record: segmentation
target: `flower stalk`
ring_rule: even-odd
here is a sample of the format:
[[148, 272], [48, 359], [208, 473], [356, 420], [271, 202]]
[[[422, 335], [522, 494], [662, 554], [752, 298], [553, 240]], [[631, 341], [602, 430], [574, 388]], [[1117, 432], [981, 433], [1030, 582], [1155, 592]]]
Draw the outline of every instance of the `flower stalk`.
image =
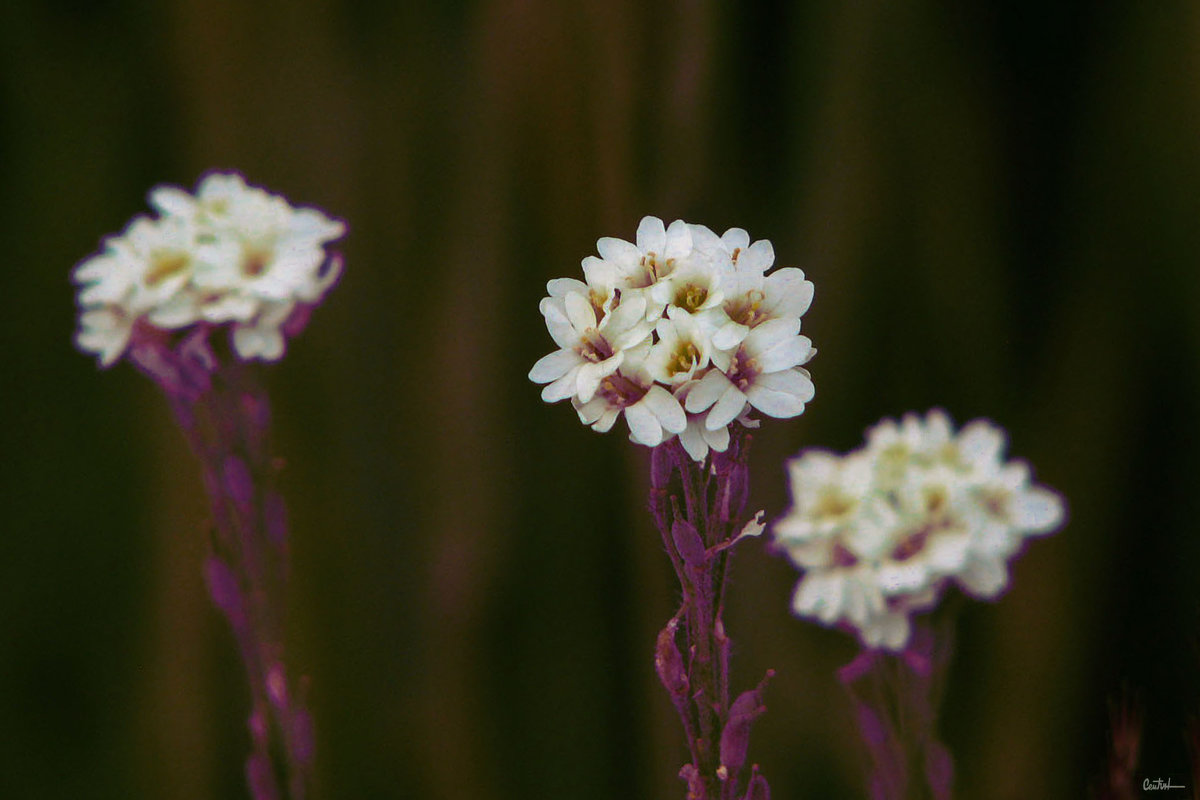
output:
[[245, 669], [252, 700], [248, 723], [252, 748], [244, 769], [253, 800], [302, 800], [309, 795], [313, 755], [313, 723], [304, 701], [306, 685], [289, 679], [284, 648], [286, 586], [289, 566], [286, 505], [274, 486], [281, 462], [273, 457], [269, 442], [270, 410], [267, 396], [244, 363], [229, 355], [219, 357], [209, 342], [210, 327], [201, 325], [176, 342], [162, 332], [148, 327], [135, 329], [129, 357], [165, 393], [175, 419], [200, 463], [212, 513], [210, 552], [205, 561], [205, 578], [212, 600], [228, 621]]
[[658, 674], [681, 720], [692, 760], [680, 770], [690, 800], [756, 800], [770, 797], [766, 781], [753, 764], [748, 780], [742, 781], [752, 722], [766, 710], [762, 698], [765, 685], [774, 672], [769, 670], [759, 685], [730, 701], [730, 642], [722, 618], [732, 548], [742, 537], [761, 531], [761, 526], [746, 517], [749, 435], [737, 424], [727, 449], [698, 462], [691, 457], [677, 438], [652, 449], [650, 510], [681, 586], [681, 606], [658, 636], [655, 661]]
[[248, 679], [253, 704], [248, 723], [252, 746], [245, 773], [253, 800], [303, 800], [309, 793], [313, 751], [312, 721], [303, 701], [307, 685], [289, 680], [284, 653], [284, 615], [288, 562], [287, 512], [274, 481], [282, 463], [272, 456], [269, 440], [270, 410], [267, 397], [245, 362], [253, 360], [278, 361], [341, 273], [342, 259], [325, 248], [345, 233], [345, 225], [312, 208], [294, 207], [282, 197], [248, 184], [239, 173], [210, 172], [200, 181], [194, 194], [172, 186], [157, 186], [148, 197], [159, 216], [135, 216], [122, 234], [106, 237], [101, 251], [78, 264], [73, 272], [80, 310], [76, 344], [106, 368], [126, 358], [161, 388], [189, 445], [200, 462], [213, 517], [205, 577], [213, 602], [229, 621]]
[[838, 678], [850, 696], [858, 729], [871, 763], [869, 788], [871, 800], [948, 800], [952, 797], [953, 761], [949, 751], [936, 736], [937, 713], [952, 647], [949, 625], [941, 626], [937, 632], [923, 621], [916, 624], [907, 647], [900, 653], [864, 648], [855, 659], [838, 671]]

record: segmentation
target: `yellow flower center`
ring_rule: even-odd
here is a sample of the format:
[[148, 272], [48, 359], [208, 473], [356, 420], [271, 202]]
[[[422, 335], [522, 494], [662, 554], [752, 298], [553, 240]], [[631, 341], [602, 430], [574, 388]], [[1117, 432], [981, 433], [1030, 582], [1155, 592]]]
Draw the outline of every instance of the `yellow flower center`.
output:
[[186, 253], [171, 251], [157, 251], [152, 255], [150, 265], [145, 276], [145, 282], [147, 286], [154, 287], [162, 283], [168, 279], [187, 270], [190, 264], [190, 258]]

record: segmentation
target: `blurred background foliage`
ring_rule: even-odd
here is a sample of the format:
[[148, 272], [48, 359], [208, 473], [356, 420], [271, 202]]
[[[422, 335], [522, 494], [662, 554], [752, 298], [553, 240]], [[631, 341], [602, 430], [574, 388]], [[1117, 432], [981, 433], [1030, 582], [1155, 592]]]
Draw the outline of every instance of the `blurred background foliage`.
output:
[[[526, 0], [390, 3], [343, 0], [8, 0], [0, 6], [0, 230], [10, 249], [0, 309], [4, 359], [0, 592], [0, 797], [241, 797], [247, 699], [232, 642], [199, 579], [206, 511], [196, 467], [153, 387], [125, 364], [103, 373], [70, 346], [75, 313], [68, 269], [145, 207], [145, 192], [161, 181], [191, 186], [205, 169], [225, 168], [350, 221], [345, 278], [283, 362], [268, 369], [293, 516], [292, 661], [312, 679], [322, 798], [680, 798], [684, 741], [652, 668], [652, 637], [675, 608], [673, 578], [644, 508], [648, 451], [582, 427], [568, 406], [545, 407], [525, 372], [552, 345], [536, 307], [547, 279], [575, 274], [601, 235], [631, 238], [644, 213], [748, 230], [774, 243], [780, 264], [802, 266], [818, 288], [804, 327], [821, 351], [811, 365], [818, 396], [800, 420], [766, 422], [753, 448], [754, 502], [774, 517], [786, 507], [783, 459], [806, 445], [848, 450], [878, 417], [942, 405], [960, 422], [986, 415], [1010, 429], [1012, 451], [1070, 499], [1070, 527], [1028, 550], [1002, 603], [966, 608], [941, 728], [956, 757], [963, 798], [1082, 797], [1104, 762], [1107, 699], [1125, 682], [1142, 689], [1148, 715], [1142, 774], [1191, 785], [1181, 730], [1198, 703], [1196, 651], [1200, 500], [1200, 226], [1200, 4], [1189, 2], [670, 2]], [[751, 749], [780, 798], [863, 797], [862, 763], [834, 668], [853, 657], [853, 640], [788, 616], [793, 569], [751, 543], [737, 560], [728, 618], [739, 686], [777, 669]]]

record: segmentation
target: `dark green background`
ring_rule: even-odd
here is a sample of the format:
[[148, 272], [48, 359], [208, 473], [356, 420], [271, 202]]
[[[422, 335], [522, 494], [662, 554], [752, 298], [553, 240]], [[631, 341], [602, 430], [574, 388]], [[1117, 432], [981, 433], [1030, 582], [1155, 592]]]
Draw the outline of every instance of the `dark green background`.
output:
[[[349, 221], [345, 277], [281, 364], [267, 368], [294, 517], [293, 667], [312, 676], [321, 798], [680, 798], [684, 742], [651, 665], [653, 635], [675, 608], [673, 579], [644, 509], [647, 450], [582, 428], [568, 406], [544, 406], [525, 372], [552, 346], [536, 307], [548, 278], [574, 275], [600, 235], [631, 238], [643, 213], [747, 230], [774, 243], [780, 265], [801, 265], [817, 287], [804, 330], [814, 339], [816, 398], [800, 420], [765, 422], [753, 452], [754, 503], [773, 517], [786, 507], [782, 460], [805, 445], [850, 449], [877, 418], [941, 404], [960, 422], [986, 415], [1009, 428], [1013, 450], [1070, 499], [1070, 526], [1028, 550], [1003, 601], [966, 609], [943, 724], [965, 798], [1081, 797], [1104, 761], [1107, 698], [1125, 681], [1144, 690], [1148, 720], [1142, 774], [1192, 785], [1181, 730], [1197, 703], [1197, 582], [1200, 560], [1200, 4], [1189, 2], [642, 2], [617, 0], [409, 3], [198, 0], [0, 3], [0, 239], [4, 246], [0, 412], [0, 798], [241, 798], [247, 698], [231, 640], [200, 582], [205, 510], [197, 469], [152, 385], [126, 364], [103, 373], [73, 349], [72, 266], [145, 207], [145, 192], [160, 181], [191, 186], [204, 170], [221, 166]], [[860, 756], [833, 669], [853, 656], [853, 640], [788, 616], [794, 570], [752, 543], [738, 557], [728, 614], [739, 687], [777, 669], [751, 749], [780, 798], [863, 797]]]

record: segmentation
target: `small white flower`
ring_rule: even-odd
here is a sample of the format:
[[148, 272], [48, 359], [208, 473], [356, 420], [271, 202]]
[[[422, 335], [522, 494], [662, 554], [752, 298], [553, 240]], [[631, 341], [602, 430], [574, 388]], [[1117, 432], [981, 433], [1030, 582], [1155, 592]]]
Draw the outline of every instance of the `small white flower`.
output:
[[[751, 242], [745, 230], [732, 229], [719, 237], [708, 228], [677, 220], [668, 225], [654, 216], [642, 219], [634, 242], [608, 237], [597, 240], [597, 255], [582, 259], [584, 279], [562, 278], [550, 281], [540, 307], [558, 350], [538, 360], [529, 373], [530, 380], [545, 385], [541, 396], [549, 403], [570, 397], [584, 422], [600, 432], [609, 429], [623, 410], [639, 443], [656, 442], [678, 434], [687, 453], [698, 461], [729, 446], [729, 425], [758, 426], [749, 414], [753, 409], [774, 417], [798, 416], [815, 391], [809, 373], [801, 367], [815, 352], [808, 337], [800, 335], [800, 318], [812, 300], [812, 286], [798, 269], [787, 268], [766, 276], [775, 259], [770, 241]], [[657, 433], [642, 410], [657, 405], [662, 415], [651, 414], [659, 429]], [[669, 408], [679, 405], [683, 421]], [[629, 412], [644, 396], [650, 400]]]
[[560, 349], [537, 361], [528, 375], [531, 381], [546, 384], [541, 397], [548, 402], [555, 402], [575, 396], [583, 403], [590, 401], [604, 378], [614, 373], [624, 360], [627, 351], [640, 346], [647, 350], [652, 326], [645, 319], [645, 298], [639, 295], [622, 300], [619, 305], [602, 319], [598, 320], [595, 308], [586, 296], [572, 290], [562, 299], [553, 296], [542, 299], [541, 308], [551, 334]]
[[724, 283], [729, 274], [720, 270], [709, 260], [694, 254], [677, 266], [663, 279], [654, 284], [649, 290], [649, 294], [658, 305], [675, 309], [691, 315], [700, 315], [707, 323], [714, 326], [725, 317], [719, 310], [724, 299]]
[[105, 367], [121, 357], [140, 321], [150, 328], [173, 331], [199, 324], [229, 324], [235, 351], [243, 358], [277, 359], [283, 352], [282, 323], [296, 306], [318, 303], [340, 274], [340, 260], [329, 260], [324, 246], [344, 234], [345, 225], [313, 209], [292, 207], [282, 198], [247, 184], [238, 174], [213, 173], [202, 179], [195, 196], [175, 187], [158, 187], [150, 193], [150, 202], [161, 214], [159, 218], [136, 217], [121, 235], [107, 238], [103, 252], [82, 262], [73, 273], [80, 286], [81, 328], [76, 340], [82, 350], [97, 353]]
[[233, 345], [239, 356], [244, 360], [257, 359], [272, 361], [277, 360], [284, 354], [285, 344], [282, 328], [295, 309], [294, 301], [277, 301], [263, 304], [252, 321], [235, 323], [233, 327]]
[[[686, 413], [686, 427], [678, 434], [681, 444], [694, 461], [703, 461], [709, 451], [723, 452], [729, 447], [730, 435], [728, 426], [710, 430], [704, 424], [706, 414]], [[686, 410], [686, 396], [698, 382], [693, 380], [679, 386], [674, 393], [677, 400]]]
[[726, 278], [726, 290], [722, 305], [725, 320], [714, 337], [714, 345], [723, 349], [732, 348], [745, 339], [750, 330], [767, 321], [781, 319], [799, 319], [811, 305], [814, 289], [813, 284], [806, 279], [802, 270], [792, 267], [780, 269], [764, 277], [757, 269], [740, 268]]
[[1046, 488], [1030, 485], [1029, 469], [1023, 462], [1003, 462], [1004, 436], [999, 428], [982, 420], [971, 423], [956, 435], [947, 415], [937, 409], [922, 419], [910, 413], [899, 423], [886, 420], [868, 431], [866, 446], [843, 457], [811, 450], [788, 464], [794, 505], [773, 527], [776, 541], [803, 573], [792, 604], [796, 613], [830, 625], [844, 625], [855, 630], [866, 646], [901, 650], [909, 640], [909, 615], [933, 606], [951, 582], [977, 598], [994, 599], [1008, 584], [1008, 563], [1028, 536], [1048, 533], [1060, 526], [1064, 517], [1062, 498]]
[[76, 343], [83, 351], [98, 354], [102, 366], [109, 367], [126, 351], [132, 332], [134, 319], [118, 303], [85, 309], [80, 315], [80, 328], [76, 336]]
[[680, 433], [686, 426], [686, 417], [677, 399], [662, 386], [656, 384], [644, 365], [644, 356], [635, 356], [626, 360], [619, 370], [603, 378], [593, 397], [586, 402], [577, 396], [571, 399], [581, 420], [601, 433], [611, 428], [617, 417], [623, 411], [634, 442], [651, 447], [657, 446], [672, 435]]
[[698, 322], [685, 310], [675, 306], [667, 308], [667, 315], [660, 319], [655, 328], [658, 340], [650, 349], [646, 365], [652, 376], [663, 385], [670, 387], [678, 386], [693, 379], [697, 372], [705, 369], [709, 363], [711, 349], [708, 338]]
[[874, 466], [870, 459], [861, 454], [839, 457], [833, 453], [813, 449], [788, 463], [793, 505], [787, 514], [775, 524], [775, 532], [783, 542], [806, 542], [812, 540], [825, 540], [848, 529], [862, 512], [862, 507], [872, 488]]
[[687, 410], [695, 414], [711, 407], [705, 425], [712, 430], [727, 425], [744, 412], [747, 403], [768, 416], [783, 418], [799, 415], [814, 395], [814, 387], [806, 370], [796, 368], [811, 357], [813, 349], [809, 338], [798, 335], [799, 320], [778, 319], [765, 323], [751, 331], [736, 349], [731, 351], [714, 350], [711, 358], [718, 369], [708, 371], [689, 395]]
[[719, 237], [710, 229], [701, 225], [689, 225], [695, 248], [705, 253], [718, 262], [732, 269], [757, 272], [760, 276], [773, 266], [775, 257], [772, 243], [767, 240], [759, 240], [751, 244], [749, 235], [744, 229], [732, 228]]

